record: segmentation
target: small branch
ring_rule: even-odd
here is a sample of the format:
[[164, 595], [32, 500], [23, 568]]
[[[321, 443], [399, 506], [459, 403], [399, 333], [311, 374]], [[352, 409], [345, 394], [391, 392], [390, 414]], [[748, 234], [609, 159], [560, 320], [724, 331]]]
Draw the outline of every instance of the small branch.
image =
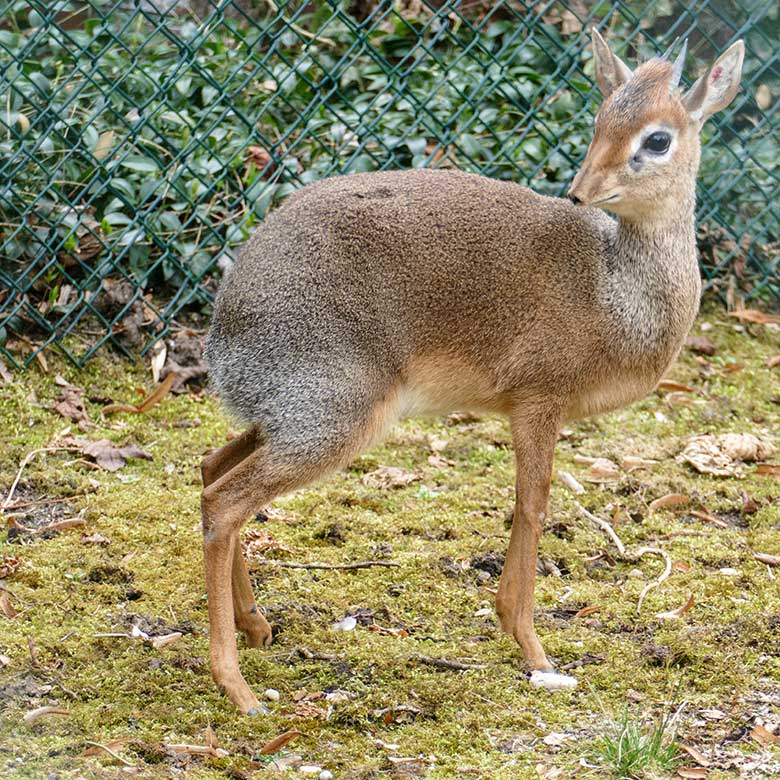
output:
[[409, 657], [410, 661], [416, 662], [437, 668], [447, 670], [465, 671], [472, 670], [481, 670], [486, 668], [486, 665], [449, 660], [444, 658], [426, 656], [421, 654], [414, 654]]
[[641, 592], [639, 598], [637, 605], [637, 613], [640, 612], [645, 597], [649, 591], [659, 586], [670, 576], [672, 569], [672, 561], [670, 556], [664, 551], [659, 548], [649, 547], [645, 547], [630, 556], [630, 559], [639, 560], [644, 554], [653, 554], [658, 555], [664, 558], [666, 565], [664, 572], [654, 581], [646, 585]]
[[106, 745], [92, 741], [86, 740], [86, 744], [91, 745], [98, 748], [103, 750], [120, 762], [126, 766], [129, 767], [135, 768], [135, 765], [119, 755]]
[[301, 657], [311, 660], [332, 661], [343, 661], [345, 656], [338, 654], [332, 654], [313, 651], [308, 648], [301, 646], [297, 646], [294, 651], [298, 653]]
[[34, 456], [40, 453], [48, 453], [60, 451], [73, 451], [73, 448], [65, 447], [49, 447], [33, 450], [25, 456], [21, 463], [15, 478], [4, 501], [0, 507], [0, 511], [4, 512], [10, 506], [11, 500], [17, 487], [24, 469], [32, 460]]
[[576, 505], [581, 514], [596, 525], [608, 535], [612, 540], [621, 556], [625, 556], [626, 552], [625, 546], [612, 527], [608, 522], [596, 516], [587, 510], [580, 504], [576, 501]]
[[264, 558], [253, 558], [250, 562], [262, 565], [271, 565], [283, 568], [327, 570], [352, 570], [363, 569], [373, 567], [400, 567], [400, 563], [388, 561], [376, 561], [372, 560], [366, 561], [341, 564], [329, 564], [321, 562], [306, 563], [282, 561]]

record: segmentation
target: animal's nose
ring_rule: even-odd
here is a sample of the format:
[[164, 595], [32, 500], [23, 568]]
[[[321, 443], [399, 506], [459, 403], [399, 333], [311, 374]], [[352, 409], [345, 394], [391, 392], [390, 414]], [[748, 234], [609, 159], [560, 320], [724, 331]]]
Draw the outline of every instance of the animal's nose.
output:
[[567, 195], [568, 198], [573, 204], [578, 205], [582, 204], [582, 200], [570, 191]]

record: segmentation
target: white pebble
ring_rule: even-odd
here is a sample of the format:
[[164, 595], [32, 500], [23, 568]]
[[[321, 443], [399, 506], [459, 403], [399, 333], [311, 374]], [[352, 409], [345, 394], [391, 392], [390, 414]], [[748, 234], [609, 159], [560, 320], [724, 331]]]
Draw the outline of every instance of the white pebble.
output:
[[356, 627], [357, 623], [356, 619], [352, 616], [348, 616], [331, 626], [334, 631], [351, 631]]
[[529, 681], [532, 686], [538, 688], [543, 688], [547, 690], [564, 690], [576, 688], [578, 683], [575, 677], [551, 671], [534, 670], [531, 675]]
[[277, 690], [268, 688], [264, 693], [265, 698], [269, 700], [275, 702], [280, 700], [280, 694]]
[[733, 576], [738, 576], [742, 573], [735, 568], [725, 567], [720, 569], [719, 568], [719, 573], [724, 576], [735, 577]]
[[321, 767], [314, 765], [302, 765], [297, 769], [301, 774], [308, 775], [320, 775], [322, 771]]
[[318, 780], [332, 780], [333, 778], [333, 773], [330, 771], [326, 769], [321, 772], [318, 777]]

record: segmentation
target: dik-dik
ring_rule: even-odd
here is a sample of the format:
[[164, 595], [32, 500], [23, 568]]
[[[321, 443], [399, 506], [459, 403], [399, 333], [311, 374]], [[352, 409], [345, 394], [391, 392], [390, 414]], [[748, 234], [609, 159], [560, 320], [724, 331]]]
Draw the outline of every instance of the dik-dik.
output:
[[593, 141], [565, 199], [545, 197], [519, 185], [450, 170], [416, 170], [335, 177], [304, 187], [268, 218], [251, 239], [219, 291], [207, 349], [212, 379], [227, 406], [249, 426], [242, 435], [207, 456], [203, 463], [202, 521], [213, 679], [243, 712], [254, 715], [264, 710], [239, 671], [235, 629], [243, 631], [251, 648], [269, 644], [272, 630], [255, 602], [238, 535], [246, 518], [282, 494], [301, 487], [342, 466], [381, 438], [399, 417], [470, 409], [501, 413], [510, 420], [517, 468], [514, 523], [496, 601], [502, 629], [516, 638], [530, 669], [553, 672], [533, 626], [535, 564], [539, 538], [545, 521], [555, 445], [561, 424], [624, 406], [651, 391], [677, 354], [696, 314], [701, 294], [694, 230], [695, 181], [700, 155], [699, 131], [709, 116], [728, 105], [737, 92], [745, 49], [741, 41], [731, 46], [687, 92], [678, 88], [685, 52], [674, 63], [657, 57], [631, 71], [593, 31], [594, 74], [605, 99], [595, 120]]

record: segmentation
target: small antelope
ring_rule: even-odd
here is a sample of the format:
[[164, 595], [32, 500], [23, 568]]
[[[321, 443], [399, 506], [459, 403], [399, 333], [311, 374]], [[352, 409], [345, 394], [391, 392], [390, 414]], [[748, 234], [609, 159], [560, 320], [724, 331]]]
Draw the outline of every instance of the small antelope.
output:
[[[605, 99], [595, 121], [594, 138], [565, 200], [543, 196], [516, 184], [450, 170], [416, 170], [335, 177], [304, 187], [267, 219], [247, 244], [219, 292], [206, 349], [212, 377], [224, 403], [249, 426], [244, 433], [203, 460], [202, 523], [213, 679], [243, 712], [252, 715], [265, 711], [239, 671], [235, 629], [243, 631], [251, 648], [269, 644], [272, 629], [256, 606], [238, 535], [246, 518], [280, 495], [303, 486], [344, 465], [383, 436], [399, 417], [471, 409], [502, 413], [510, 420], [517, 466], [515, 516], [496, 603], [502, 629], [516, 639], [531, 670], [556, 675], [533, 629], [534, 581], [538, 542], [547, 513], [555, 443], [563, 423], [630, 404], [652, 390], [676, 356], [697, 312], [701, 290], [694, 231], [695, 180], [700, 156], [699, 130], [708, 117], [727, 106], [737, 92], [744, 53], [743, 42], [734, 43], [687, 92], [678, 89], [684, 59], [653, 58], [632, 72], [593, 30], [596, 81]], [[577, 682], [557, 674], [563, 688]]]

